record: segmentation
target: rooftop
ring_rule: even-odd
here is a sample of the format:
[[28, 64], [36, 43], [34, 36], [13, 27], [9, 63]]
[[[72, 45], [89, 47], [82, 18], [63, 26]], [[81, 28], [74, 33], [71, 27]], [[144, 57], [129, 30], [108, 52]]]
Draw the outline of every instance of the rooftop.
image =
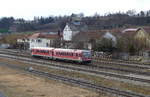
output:
[[28, 37], [32, 39], [39, 38], [45, 38], [52, 39], [61, 37], [61, 34], [60, 36], [56, 33], [57, 34], [51, 33], [36, 33], [30, 36]]

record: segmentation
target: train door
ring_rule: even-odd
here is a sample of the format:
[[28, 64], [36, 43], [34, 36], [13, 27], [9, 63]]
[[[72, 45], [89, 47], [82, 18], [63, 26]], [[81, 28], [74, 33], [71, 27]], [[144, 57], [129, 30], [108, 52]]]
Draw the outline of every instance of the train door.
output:
[[49, 50], [49, 54], [48, 54], [51, 59], [53, 56], [53, 49], [51, 50]]

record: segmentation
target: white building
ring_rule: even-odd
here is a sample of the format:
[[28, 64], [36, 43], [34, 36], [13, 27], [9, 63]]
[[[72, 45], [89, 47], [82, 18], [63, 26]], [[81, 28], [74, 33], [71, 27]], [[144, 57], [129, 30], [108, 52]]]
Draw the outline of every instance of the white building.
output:
[[29, 49], [33, 48], [34, 47], [49, 47], [50, 45], [51, 40], [47, 39], [39, 38], [34, 38], [36, 39], [31, 39], [29, 45]]
[[67, 24], [64, 29], [63, 32], [63, 40], [67, 41], [71, 41], [74, 35], [77, 35], [75, 34], [79, 33], [79, 31], [75, 26]]
[[27, 38], [19, 39], [18, 38], [17, 43], [21, 45], [22, 46], [26, 46], [23, 44], [28, 44], [28, 47], [20, 47], [22, 48], [26, 48], [30, 49], [34, 47], [51, 47], [55, 45], [57, 45], [57, 43], [54, 43], [55, 41], [61, 38], [56, 32], [56, 34], [42, 33], [36, 33], [32, 35]]
[[80, 23], [82, 22], [77, 22], [75, 21], [71, 23], [67, 23], [63, 31], [63, 40], [66, 41], [72, 41], [72, 38], [77, 34], [80, 32], [87, 31], [88, 29], [87, 25]]
[[55, 40], [59, 39], [60, 37], [57, 33], [55, 34], [41, 33], [35, 33], [37, 34], [33, 34], [33, 35], [29, 37], [30, 41], [29, 48], [30, 49], [33, 47], [51, 47], [55, 45], [55, 43], [54, 45]]

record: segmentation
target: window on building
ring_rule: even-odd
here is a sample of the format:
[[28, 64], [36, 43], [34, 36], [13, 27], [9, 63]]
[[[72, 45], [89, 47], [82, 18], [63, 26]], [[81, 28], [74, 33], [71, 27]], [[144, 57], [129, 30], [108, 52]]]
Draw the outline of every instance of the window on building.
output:
[[37, 39], [37, 43], [38, 41], [39, 43], [43, 41], [41, 39]]
[[25, 39], [22, 39], [23, 42], [25, 42]]
[[50, 44], [46, 43], [46, 47], [49, 47], [49, 45]]
[[34, 42], [34, 39], [30, 40], [33, 42]]

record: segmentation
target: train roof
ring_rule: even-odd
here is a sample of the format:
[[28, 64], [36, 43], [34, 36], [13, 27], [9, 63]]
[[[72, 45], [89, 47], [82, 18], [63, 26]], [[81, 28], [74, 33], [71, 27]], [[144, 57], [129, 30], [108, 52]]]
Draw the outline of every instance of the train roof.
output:
[[86, 50], [74, 49], [70, 49], [58, 48], [45, 47], [34, 47], [30, 49], [39, 49], [50, 50], [55, 49], [57, 52], [57, 50], [60, 51], [66, 51], [75, 52], [73, 51], [80, 52], [89, 52], [91, 50]]
[[73, 51], [81, 52], [85, 51], [88, 52], [90, 50], [86, 50], [74, 49], [67, 49], [59, 48], [54, 49], [57, 50], [66, 51], [75, 52]]
[[30, 49], [38, 49], [51, 50], [56, 48], [46, 47], [33, 47]]

